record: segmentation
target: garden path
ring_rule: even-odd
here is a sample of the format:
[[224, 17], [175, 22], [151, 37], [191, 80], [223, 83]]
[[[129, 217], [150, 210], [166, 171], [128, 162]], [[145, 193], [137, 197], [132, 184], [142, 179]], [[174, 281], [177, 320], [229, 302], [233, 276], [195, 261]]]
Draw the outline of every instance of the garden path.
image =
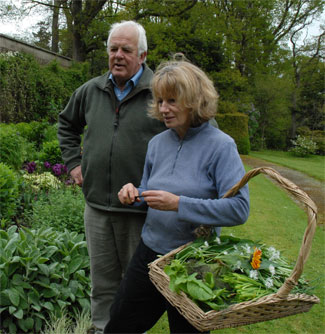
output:
[[270, 167], [274, 169], [279, 172], [282, 176], [286, 178], [298, 186], [302, 190], [313, 200], [316, 205], [318, 209], [318, 218], [317, 220], [318, 224], [325, 224], [325, 184], [301, 172], [279, 165], [270, 162], [245, 155], [242, 155], [241, 157], [244, 164], [249, 167], [253, 168], [262, 167]]

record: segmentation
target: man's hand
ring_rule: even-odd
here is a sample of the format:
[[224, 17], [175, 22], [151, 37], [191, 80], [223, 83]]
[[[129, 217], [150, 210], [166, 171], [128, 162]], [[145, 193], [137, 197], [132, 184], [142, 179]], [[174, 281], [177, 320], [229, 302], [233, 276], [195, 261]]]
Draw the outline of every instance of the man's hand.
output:
[[78, 186], [82, 186], [83, 180], [83, 178], [81, 170], [81, 166], [78, 166], [76, 167], [70, 171], [70, 175], [71, 175], [76, 185], [77, 184]]
[[138, 196], [138, 191], [136, 187], [131, 183], [127, 183], [129, 184], [124, 185], [118, 193], [118, 197], [121, 203], [125, 205], [129, 205], [134, 203], [135, 201], [139, 202], [142, 201], [138, 198], [135, 197]]
[[148, 206], [154, 209], [165, 211], [178, 211], [179, 198], [180, 197], [169, 192], [158, 190], [150, 190], [142, 192], [141, 196], [143, 196], [145, 201], [147, 202]]

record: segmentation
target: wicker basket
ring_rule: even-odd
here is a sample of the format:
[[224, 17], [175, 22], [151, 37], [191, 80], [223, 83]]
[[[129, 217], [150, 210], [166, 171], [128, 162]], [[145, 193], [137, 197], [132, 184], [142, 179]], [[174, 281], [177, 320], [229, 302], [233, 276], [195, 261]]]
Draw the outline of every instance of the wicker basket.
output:
[[226, 309], [219, 311], [212, 310], [207, 312], [202, 311], [192, 300], [187, 297], [185, 293], [176, 294], [169, 289], [169, 277], [164, 271], [165, 265], [169, 264], [176, 254], [190, 244], [189, 243], [180, 247], [157, 259], [149, 265], [149, 275], [151, 280], [157, 288], [172, 305], [194, 326], [200, 331], [204, 331], [241, 326], [288, 316], [304, 312], [308, 312], [313, 305], [319, 303], [319, 299], [315, 296], [311, 296], [306, 294], [289, 294], [292, 289], [297, 283], [303, 271], [304, 265], [309, 255], [313, 236], [316, 228], [316, 219], [317, 209], [315, 204], [308, 196], [308, 195], [287, 179], [283, 178], [280, 174], [273, 169], [266, 167], [251, 169], [224, 197], [229, 197], [233, 196], [253, 177], [261, 173], [267, 174], [306, 206], [308, 215], [308, 224], [305, 231], [297, 261], [295, 266], [290, 276], [276, 293], [257, 299], [232, 305]]

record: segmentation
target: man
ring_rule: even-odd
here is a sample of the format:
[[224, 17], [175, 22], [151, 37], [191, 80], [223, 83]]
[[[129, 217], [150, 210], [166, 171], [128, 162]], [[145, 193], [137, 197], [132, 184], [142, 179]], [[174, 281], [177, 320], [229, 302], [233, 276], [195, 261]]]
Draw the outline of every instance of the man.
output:
[[[122, 276], [139, 240], [146, 213], [138, 209], [121, 205], [116, 194], [124, 183], [129, 182], [140, 184], [148, 141], [156, 134], [165, 129], [163, 124], [147, 116], [147, 107], [151, 97], [150, 83], [153, 73], [145, 63], [147, 52], [147, 44], [145, 31], [142, 26], [132, 21], [123, 21], [112, 26], [108, 38], [109, 72], [85, 83], [74, 92], [66, 107], [59, 115], [58, 136], [63, 158], [76, 184], [82, 186], [86, 202], [84, 217], [86, 236], [90, 260], [92, 288], [91, 303], [92, 320], [99, 333], [108, 321], [110, 307]], [[83, 147], [81, 152], [81, 135], [84, 131]]]

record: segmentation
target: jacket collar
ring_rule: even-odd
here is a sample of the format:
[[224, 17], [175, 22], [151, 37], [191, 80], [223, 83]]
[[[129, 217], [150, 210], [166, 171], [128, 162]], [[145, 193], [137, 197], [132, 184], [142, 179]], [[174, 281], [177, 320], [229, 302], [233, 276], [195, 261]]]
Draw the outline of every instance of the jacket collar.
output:
[[[153, 74], [152, 70], [145, 64], [144, 65], [144, 70], [135, 88], [135, 92], [136, 91], [144, 89], [150, 89], [151, 83], [151, 81]], [[96, 80], [97, 87], [105, 91], [111, 90], [113, 89], [113, 85], [111, 81], [112, 80], [109, 80], [110, 71], [109, 71], [98, 77], [98, 80]]]

